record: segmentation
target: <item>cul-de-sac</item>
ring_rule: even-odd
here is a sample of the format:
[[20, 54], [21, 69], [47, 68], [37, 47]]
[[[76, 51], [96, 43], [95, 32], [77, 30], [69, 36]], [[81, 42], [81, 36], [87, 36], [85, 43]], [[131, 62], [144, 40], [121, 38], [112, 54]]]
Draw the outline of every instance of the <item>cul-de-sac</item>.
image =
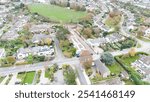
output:
[[0, 0], [0, 85], [150, 85], [150, 0]]

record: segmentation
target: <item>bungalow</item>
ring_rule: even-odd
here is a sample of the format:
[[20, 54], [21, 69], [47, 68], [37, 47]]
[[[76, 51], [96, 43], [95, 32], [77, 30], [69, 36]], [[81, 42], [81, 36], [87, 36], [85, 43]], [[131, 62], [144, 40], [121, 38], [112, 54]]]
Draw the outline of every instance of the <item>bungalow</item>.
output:
[[32, 33], [36, 33], [48, 31], [49, 27], [47, 25], [41, 24], [39, 25], [33, 25], [30, 29], [30, 30]]
[[150, 56], [141, 56], [139, 60], [136, 60], [133, 64], [132, 62], [132, 66], [136, 67], [137, 68], [150, 68]]
[[124, 83], [125, 82], [121, 81], [122, 80], [118, 77], [104, 81], [101, 81], [101, 82], [97, 84], [101, 85], [124, 85]]
[[4, 33], [1, 38], [3, 40], [13, 40], [18, 38], [19, 36], [19, 35], [15, 30], [11, 28], [8, 32]]
[[43, 56], [53, 56], [54, 53], [54, 49], [51, 45], [50, 47], [46, 46], [36, 46], [38, 47], [26, 48], [20, 48], [17, 52], [17, 59], [23, 59], [29, 56], [30, 54], [34, 55]]
[[115, 34], [108, 35], [106, 38], [107, 42], [112, 43], [113, 43], [125, 40], [125, 37], [123, 35], [115, 33]]
[[150, 56], [141, 56], [140, 59], [136, 60], [135, 62], [131, 64], [133, 68], [134, 67], [137, 71], [138, 72], [143, 75], [150, 75]]
[[104, 64], [99, 60], [95, 60], [95, 64], [97, 72], [99, 72], [102, 76], [103, 77], [105, 78], [109, 76], [110, 74], [110, 70], [104, 65], [106, 64]]
[[31, 32], [34, 33], [40, 33], [48, 31], [49, 33], [53, 33], [54, 31], [55, 30], [51, 28], [51, 25], [45, 24], [41, 24], [37, 25], [33, 25], [30, 29]]
[[150, 37], [150, 29], [149, 27], [146, 31], [145, 29], [145, 33], [144, 36], [146, 37]]
[[108, 43], [113, 43], [121, 41], [124, 41], [126, 39], [123, 35], [119, 34], [115, 33], [117, 34], [112, 34], [105, 37], [106, 38], [102, 37], [104, 38], [89, 39], [88, 38], [87, 43], [93, 47], [93, 46], [97, 46], [98, 47]]
[[89, 39], [88, 38], [87, 43], [92, 46], [95, 46], [100, 47], [98, 46], [103, 45], [107, 43], [107, 40], [104, 38], [99, 38], [95, 39]]
[[129, 79], [129, 75], [126, 71], [122, 71], [120, 74], [120, 77], [123, 79]]
[[32, 39], [32, 43], [37, 44], [44, 40], [44, 39], [49, 38], [51, 39], [50, 35], [42, 34], [34, 34], [33, 38]]
[[0, 48], [0, 59], [6, 56], [5, 49], [4, 48]]
[[76, 49], [77, 49], [76, 54], [79, 55], [80, 55], [80, 54], [84, 49], [85, 51], [85, 48], [81, 43], [76, 37], [77, 36], [72, 36], [74, 35], [70, 36], [70, 40], [73, 44]]

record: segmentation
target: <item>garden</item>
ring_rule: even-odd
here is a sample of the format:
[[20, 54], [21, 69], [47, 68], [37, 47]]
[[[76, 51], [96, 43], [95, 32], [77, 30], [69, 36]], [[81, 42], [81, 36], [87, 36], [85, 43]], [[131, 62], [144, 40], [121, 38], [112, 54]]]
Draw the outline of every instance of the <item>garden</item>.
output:
[[140, 55], [144, 55], [142, 54], [146, 55], [148, 54], [142, 53], [136, 53], [135, 56], [130, 56], [129, 54], [118, 56], [115, 57], [115, 59], [124, 69], [125, 70], [127, 71], [130, 76], [130, 80], [131, 78], [135, 84], [138, 85], [142, 85], [149, 84], [149, 83], [142, 81], [142, 77], [144, 76], [142, 76], [131, 67], [131, 63], [135, 62], [138, 58], [139, 60]]
[[137, 42], [132, 39], [129, 38], [127, 39], [126, 40], [114, 43], [108, 43], [104, 45], [99, 46], [105, 51], [110, 51], [121, 50], [129, 48], [134, 47], [136, 46]]
[[68, 38], [70, 32], [65, 28], [61, 26], [58, 26], [56, 27], [57, 31], [57, 35], [56, 36], [59, 41], [60, 48], [61, 48], [63, 53], [65, 57], [71, 58], [71, 57], [75, 56], [76, 52], [76, 47], [75, 49], [73, 43], [71, 43], [68, 39]]
[[21, 84], [25, 85], [26, 84], [32, 84], [35, 74], [35, 71], [30, 71], [32, 72], [22, 72], [18, 73], [17, 78], [21, 80]]

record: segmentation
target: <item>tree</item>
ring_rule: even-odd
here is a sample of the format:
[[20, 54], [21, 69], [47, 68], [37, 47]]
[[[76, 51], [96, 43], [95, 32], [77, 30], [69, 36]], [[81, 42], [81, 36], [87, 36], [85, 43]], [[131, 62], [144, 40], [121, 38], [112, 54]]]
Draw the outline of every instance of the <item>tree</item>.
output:
[[33, 55], [31, 53], [29, 56], [28, 54], [27, 60], [29, 64], [33, 64]]
[[107, 65], [111, 65], [115, 62], [114, 58], [112, 54], [108, 52], [104, 52], [101, 56], [101, 58], [102, 62], [103, 62]]
[[83, 29], [83, 34], [87, 37], [85, 38], [90, 38], [92, 35], [92, 29], [88, 27]]
[[142, 37], [143, 36], [143, 32], [140, 30], [138, 30], [137, 33], [137, 37]]
[[52, 41], [50, 38], [45, 38], [47, 39], [44, 39], [45, 44], [49, 45], [47, 46], [51, 45]]
[[84, 67], [86, 69], [90, 69], [91, 68], [93, 59], [92, 56], [88, 50], [85, 50], [81, 52], [80, 57], [80, 62]]
[[15, 57], [12, 56], [8, 56], [6, 59], [8, 63], [13, 64], [16, 62], [16, 61]]
[[129, 55], [133, 57], [134, 55], [135, 57], [136, 53], [135, 48], [131, 48], [129, 51]]
[[89, 21], [93, 18], [93, 14], [89, 13], [84, 17], [80, 19], [84, 21]]
[[56, 62], [55, 64], [53, 64], [54, 71], [55, 73], [58, 69], [58, 66]]
[[64, 74], [66, 82], [68, 85], [76, 85], [76, 75], [73, 69], [68, 70], [70, 71], [66, 71], [65, 76]]

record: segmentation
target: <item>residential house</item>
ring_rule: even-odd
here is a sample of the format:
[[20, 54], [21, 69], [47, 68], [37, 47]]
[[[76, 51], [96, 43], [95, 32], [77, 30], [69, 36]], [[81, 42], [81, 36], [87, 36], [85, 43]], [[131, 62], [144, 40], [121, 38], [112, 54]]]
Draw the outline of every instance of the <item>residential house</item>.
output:
[[51, 39], [50, 35], [42, 34], [34, 34], [33, 38], [32, 39], [32, 43], [37, 44], [38, 44], [42, 41], [44, 41], [44, 39], [49, 38]]
[[2, 23], [4, 22], [0, 21], [0, 28], [2, 28], [4, 24]]
[[132, 68], [133, 66], [136, 70], [136, 71], [143, 75], [150, 75], [150, 56], [142, 55], [140, 58], [130, 65], [132, 65]]
[[20, 48], [17, 52], [17, 59], [23, 59], [29, 56], [30, 54], [40, 56], [53, 56], [54, 52], [54, 48], [52, 46], [48, 47], [50, 46], [36, 46], [38, 47], [26, 48]]
[[94, 46], [100, 47], [98, 46], [103, 45], [107, 43], [107, 40], [104, 38], [97, 38], [95, 39], [89, 39], [88, 38], [87, 43], [93, 47]]
[[51, 25], [47, 24], [40, 24], [38, 25], [33, 25], [30, 29], [31, 32], [34, 33], [39, 33], [46, 32], [53, 33], [54, 31], [54, 29], [52, 29]]
[[121, 41], [124, 41], [126, 39], [123, 35], [119, 34], [115, 33], [117, 34], [112, 34], [102, 38], [90, 39], [87, 40], [87, 43], [93, 47], [94, 46], [98, 46], [96, 47], [104, 45], [108, 43], [113, 43]]
[[150, 68], [150, 56], [142, 55], [144, 56], [139, 57], [141, 58], [137, 60], [133, 63], [132, 62], [132, 66], [139, 68]]
[[115, 43], [120, 41], [124, 41], [125, 39], [125, 37], [123, 35], [119, 34], [115, 33], [117, 34], [112, 34], [107, 36], [106, 39], [108, 43]]
[[0, 48], [0, 59], [6, 56], [5, 49], [4, 48]]
[[13, 40], [18, 38], [19, 36], [19, 35], [13, 28], [11, 29], [7, 32], [2, 35], [1, 39], [4, 40]]
[[102, 81], [99, 83], [97, 84], [100, 85], [124, 85], [124, 82], [122, 81], [121, 80], [119, 77], [118, 77], [111, 79]]
[[144, 35], [145, 37], [149, 37], [150, 39], [150, 29], [149, 27], [146, 31], [145, 29], [145, 34]]
[[122, 71], [120, 74], [120, 77], [123, 79], [129, 79], [129, 75], [126, 71]]
[[107, 66], [99, 60], [96, 60], [94, 61], [97, 72], [101, 74], [101, 76], [105, 78], [109, 76], [110, 75], [110, 71], [109, 68], [105, 67]]
[[77, 49], [76, 54], [79, 55], [80, 55], [83, 50], [85, 50], [85, 48], [77, 38], [76, 36], [72, 35], [71, 37], [70, 35], [70, 40], [73, 44], [76, 49]]

